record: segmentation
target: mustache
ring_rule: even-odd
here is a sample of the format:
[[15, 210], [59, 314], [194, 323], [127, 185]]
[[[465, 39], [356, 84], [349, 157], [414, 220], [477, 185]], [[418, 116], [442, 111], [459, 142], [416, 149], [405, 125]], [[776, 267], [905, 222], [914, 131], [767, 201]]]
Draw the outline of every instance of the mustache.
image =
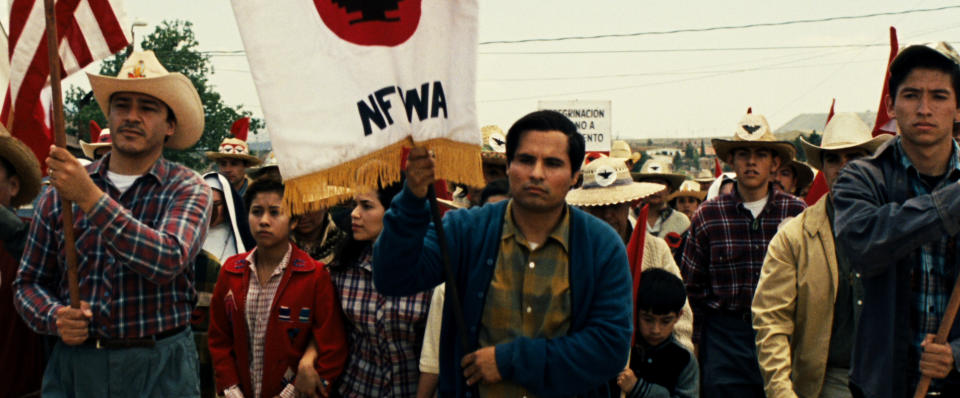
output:
[[140, 123], [131, 123], [127, 123], [121, 124], [117, 130], [119, 131], [122, 130], [131, 130], [135, 131], [140, 134], [144, 134], [145, 132], [139, 124]]

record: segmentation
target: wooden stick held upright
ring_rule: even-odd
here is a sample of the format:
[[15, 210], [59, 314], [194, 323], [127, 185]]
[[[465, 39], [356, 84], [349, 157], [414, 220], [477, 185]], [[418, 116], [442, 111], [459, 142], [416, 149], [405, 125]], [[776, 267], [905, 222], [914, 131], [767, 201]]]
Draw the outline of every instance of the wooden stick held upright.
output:
[[[52, 95], [51, 114], [53, 124], [55, 143], [57, 147], [66, 148], [61, 84], [60, 61], [58, 51], [57, 31], [54, 0], [45, 0], [44, 5], [46, 21], [46, 29], [47, 51]], [[71, 308], [80, 308], [80, 299], [78, 281], [78, 260], [73, 225], [73, 219], [72, 202], [61, 197], [62, 213], [62, 222], [64, 234], [64, 247], [68, 273], [68, 284], [70, 299]]]
[[[933, 341], [937, 344], [946, 344], [950, 332], [960, 305], [960, 276], [958, 276], [951, 293], [945, 312]], [[914, 396], [914, 398], [921, 398], [925, 397], [929, 388], [931, 382], [931, 378], [927, 376], [923, 376], [917, 385]]]

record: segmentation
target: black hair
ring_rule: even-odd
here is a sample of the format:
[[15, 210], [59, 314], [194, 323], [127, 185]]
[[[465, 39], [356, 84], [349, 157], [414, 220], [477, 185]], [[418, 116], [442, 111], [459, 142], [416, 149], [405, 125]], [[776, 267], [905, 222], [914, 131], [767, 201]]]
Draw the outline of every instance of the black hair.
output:
[[274, 178], [265, 177], [263, 178], [259, 178], [253, 181], [247, 188], [243, 196], [246, 207], [248, 210], [252, 207], [252, 203], [257, 194], [273, 192], [276, 193], [282, 197], [284, 193], [284, 185], [282, 181]]
[[[373, 241], [359, 241], [354, 238], [352, 233], [348, 233], [346, 239], [343, 239], [337, 246], [334, 259], [329, 266], [330, 270], [335, 272], [344, 270], [349, 267], [355, 265], [360, 259], [373, 245]], [[378, 200], [385, 209], [389, 208], [391, 202], [396, 195], [402, 191], [404, 184], [404, 179], [400, 181], [386, 186], [381, 186], [377, 191], [377, 196]]]
[[493, 196], [502, 195], [509, 196], [509, 185], [507, 179], [497, 179], [487, 184], [484, 188], [481, 193], [481, 199], [480, 201], [481, 205], [486, 204], [488, 199]]
[[636, 306], [638, 310], [650, 312], [656, 315], [665, 315], [671, 313], [680, 313], [686, 301], [686, 293], [683, 281], [675, 275], [665, 270], [657, 268], [653, 268], [642, 272], [640, 281], [636, 296]]
[[897, 95], [897, 91], [899, 87], [910, 73], [915, 69], [931, 69], [945, 73], [950, 76], [956, 102], [956, 107], [960, 109], [960, 66], [945, 56], [932, 49], [909, 49], [900, 54], [905, 58], [898, 60], [896, 58], [890, 68], [890, 77], [888, 83], [889, 94], [895, 103]]
[[585, 155], [585, 142], [583, 137], [578, 131], [576, 125], [561, 113], [549, 110], [543, 110], [530, 113], [517, 120], [510, 128], [507, 134], [506, 155], [508, 165], [512, 161], [522, 136], [529, 131], [559, 131], [568, 137], [568, 146], [567, 151], [571, 166], [571, 175], [579, 171]]

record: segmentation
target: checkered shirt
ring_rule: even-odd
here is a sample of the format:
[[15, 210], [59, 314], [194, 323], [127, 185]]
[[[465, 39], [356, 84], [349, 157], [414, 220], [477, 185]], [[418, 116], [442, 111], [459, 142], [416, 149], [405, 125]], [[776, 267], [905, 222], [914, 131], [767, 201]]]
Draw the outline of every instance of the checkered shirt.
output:
[[[545, 242], [534, 249], [513, 222], [511, 201], [506, 208], [499, 254], [485, 302], [479, 335], [479, 345], [483, 347], [506, 343], [522, 337], [550, 339], [566, 335], [571, 323], [571, 306], [568, 245], [570, 220], [569, 209], [565, 209], [561, 222], [553, 229]], [[508, 397], [533, 396], [520, 386], [512, 383], [503, 382], [495, 384], [480, 384], [480, 397]]]
[[746, 207], [736, 191], [705, 202], [694, 213], [680, 266], [686, 285], [689, 301], [694, 314], [694, 343], [698, 343], [701, 335], [705, 312], [710, 309], [736, 313], [749, 314], [753, 297], [769, 242], [776, 233], [780, 224], [789, 217], [793, 217], [805, 210], [805, 204], [794, 196], [771, 189], [766, 204], [756, 220]]
[[431, 290], [410, 296], [396, 297], [381, 296], [374, 288], [372, 276], [372, 256], [368, 250], [359, 263], [340, 268], [330, 268], [333, 283], [337, 290], [347, 322], [349, 354], [346, 366], [340, 378], [339, 392], [344, 397], [413, 397], [416, 393], [419, 377], [418, 360], [421, 349], [431, 297]]
[[[916, 253], [917, 261], [912, 273], [913, 300], [915, 310], [911, 320], [915, 331], [913, 343], [918, 359], [923, 350], [921, 343], [927, 334], [936, 334], [948, 301], [956, 274], [947, 271], [948, 253], [955, 252], [956, 239], [945, 235], [936, 241], [924, 243]], [[960, 177], [960, 163], [957, 159], [957, 154], [960, 149], [955, 142], [945, 178], [935, 187], [929, 187], [921, 178], [918, 172], [902, 148], [900, 139], [895, 144], [902, 165], [907, 171], [908, 180], [913, 196], [927, 195], [949, 183], [955, 183]], [[955, 268], [955, 264], [951, 264], [949, 268]], [[952, 261], [956, 263], [956, 257]]]
[[[260, 398], [262, 386], [262, 375], [266, 331], [272, 305], [283, 275], [291, 256], [292, 246], [288, 245], [286, 253], [265, 284], [261, 285], [255, 263], [256, 248], [246, 257], [251, 271], [245, 307], [247, 329], [252, 332], [249, 335], [249, 343], [251, 358], [249, 369], [251, 378], [251, 386], [254, 393], [254, 398]], [[294, 388], [293, 384], [288, 384], [282, 393], [292, 394]]]
[[[160, 158], [122, 194], [107, 177], [109, 155], [86, 167], [91, 179], [105, 193], [87, 214], [74, 205], [74, 226], [78, 259], [80, 298], [90, 303], [93, 314], [90, 335], [111, 338], [133, 338], [150, 336], [188, 324], [197, 298], [193, 281], [193, 261], [200, 250], [207, 231], [211, 191], [197, 173], [183, 166]], [[55, 311], [69, 303], [69, 298], [61, 216], [61, 202], [57, 191], [48, 187], [39, 198], [15, 285], [15, 300], [18, 310], [33, 329], [41, 333], [56, 334]]]

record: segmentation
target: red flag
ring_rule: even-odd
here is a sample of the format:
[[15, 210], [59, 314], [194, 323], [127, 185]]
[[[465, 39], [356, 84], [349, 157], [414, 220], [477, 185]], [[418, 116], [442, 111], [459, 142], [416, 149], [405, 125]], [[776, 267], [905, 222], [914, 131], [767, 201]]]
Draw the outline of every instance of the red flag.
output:
[[234, 122], [231, 127], [231, 134], [236, 138], [242, 141], [246, 141], [248, 136], [250, 121], [250, 117], [242, 117]]
[[[10, 78], [0, 118], [12, 134], [28, 145], [41, 162], [46, 157], [53, 138], [40, 97], [41, 90], [48, 84], [49, 68], [45, 30], [44, 3], [40, 0], [13, 0], [10, 9], [9, 55]], [[129, 34], [122, 29], [126, 24], [121, 0], [58, 0], [55, 5], [61, 69], [61, 74], [63, 78], [97, 60], [105, 58], [125, 48], [130, 42]]]
[[[809, 206], [814, 204], [824, 195], [830, 191], [822, 171], [818, 171], [804, 199], [805, 203]], [[834, 115], [835, 97], [831, 103], [830, 109], [825, 124], [828, 124]]]
[[835, 113], [834, 111], [835, 103], [835, 98], [832, 100], [830, 108], [825, 124], [828, 124], [830, 120], [831, 120]]
[[880, 101], [876, 119], [873, 130], [873, 137], [882, 134], [896, 134], [896, 121], [888, 116], [886, 108], [885, 99], [889, 94], [890, 65], [898, 53], [899, 48], [897, 36], [895, 27], [890, 26], [890, 53], [887, 68], [885, 73]]
[[719, 178], [722, 174], [722, 168], [720, 163], [719, 158], [715, 158], [714, 178]]
[[91, 143], [98, 143], [100, 136], [101, 128], [95, 120], [90, 120], [89, 129], [90, 139]]
[[[626, 249], [632, 278], [632, 284], [634, 315], [633, 319], [637, 319], [636, 301], [636, 297], [642, 271], [642, 265], [644, 246], [647, 229], [647, 222], [649, 207], [645, 204], [642, 208], [637, 218], [635, 227], [632, 233]], [[637, 332], [634, 327], [634, 335], [631, 341], [631, 346], [635, 338]]]

